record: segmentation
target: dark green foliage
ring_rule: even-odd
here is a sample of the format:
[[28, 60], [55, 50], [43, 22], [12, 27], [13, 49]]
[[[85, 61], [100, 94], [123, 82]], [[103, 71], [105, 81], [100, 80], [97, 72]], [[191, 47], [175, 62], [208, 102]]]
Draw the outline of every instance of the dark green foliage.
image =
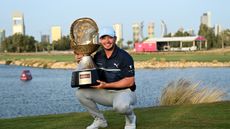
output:
[[39, 42], [41, 43], [37, 44], [37, 50], [40, 51], [48, 51], [52, 50], [52, 44], [51, 44], [47, 42]]
[[55, 41], [52, 43], [54, 48], [54, 50], [70, 50], [70, 41], [69, 36], [63, 36], [60, 40], [56, 41]]
[[223, 31], [221, 36], [222, 40], [223, 47], [228, 46], [230, 46], [230, 29], [227, 29]]
[[8, 37], [1, 43], [1, 47], [0, 51], [3, 52], [20, 52], [18, 53], [25, 52], [32, 52], [43, 51], [60, 50], [70, 50], [70, 41], [69, 36], [63, 36], [60, 40], [56, 41], [55, 41], [51, 44], [47, 42], [42, 42], [38, 43], [34, 38], [33, 36], [24, 35], [20, 34], [15, 34], [13, 35]]
[[35, 51], [35, 44], [38, 42], [33, 38], [35, 37], [19, 34], [15, 34], [12, 36], [7, 37], [2, 43], [1, 46], [1, 51], [6, 52], [31, 52]]
[[203, 24], [201, 24], [200, 27], [198, 34], [198, 35], [203, 36], [207, 39], [207, 44], [208, 42], [207, 46], [208, 44], [208, 49], [213, 48], [220, 48], [221, 46], [220, 42], [220, 38], [216, 36], [215, 37], [214, 29], [212, 28], [210, 28]]

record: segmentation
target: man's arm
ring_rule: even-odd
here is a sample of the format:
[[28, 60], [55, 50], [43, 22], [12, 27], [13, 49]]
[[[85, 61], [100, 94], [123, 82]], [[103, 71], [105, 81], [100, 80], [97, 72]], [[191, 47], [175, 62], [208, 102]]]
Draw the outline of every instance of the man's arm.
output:
[[107, 83], [99, 80], [96, 81], [100, 83], [100, 84], [96, 86], [93, 86], [93, 88], [103, 89], [106, 88], [115, 88], [113, 89], [119, 88], [117, 89], [124, 88], [128, 88], [132, 86], [133, 86], [134, 82], [135, 82], [135, 78], [133, 77], [126, 77], [118, 81], [114, 82]]

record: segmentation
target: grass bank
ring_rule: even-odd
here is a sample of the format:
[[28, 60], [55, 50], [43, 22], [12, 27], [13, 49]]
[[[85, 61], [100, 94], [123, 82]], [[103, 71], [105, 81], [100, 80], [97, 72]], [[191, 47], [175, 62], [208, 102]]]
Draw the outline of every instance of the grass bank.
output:
[[[200, 51], [194, 52], [164, 52], [144, 53], [131, 53], [131, 54], [134, 59], [134, 61], [145, 61], [149, 60], [154, 59], [157, 61], [162, 61], [162, 60], [167, 62], [168, 61], [188, 61], [207, 62], [217, 61], [220, 62], [229, 62], [230, 60], [230, 50], [228, 51], [224, 51], [218, 50], [220, 51], [204, 51], [198, 52]], [[72, 62], [74, 61], [74, 57], [71, 51], [67, 52], [61, 52], [41, 53], [1, 53], [0, 56], [0, 60], [17, 60], [30, 59], [47, 60], [59, 62]]]
[[[137, 117], [137, 129], [229, 129], [230, 127], [230, 101], [224, 101], [226, 102], [221, 102], [205, 104], [190, 105], [178, 106], [166, 106], [146, 108], [140, 108], [135, 110]], [[88, 125], [92, 122], [92, 118], [88, 115], [90, 114], [83, 112], [85, 113], [71, 113], [65, 114], [49, 115], [28, 117], [24, 117], [8, 119], [0, 119], [0, 129], [85, 129], [86, 125]], [[112, 111], [104, 111], [106, 117], [110, 126], [106, 129], [123, 129], [125, 123], [124, 117]]]
[[62, 62], [72, 62], [74, 61], [74, 57], [73, 54], [69, 53], [58, 53], [54, 52], [56, 53], [1, 53], [0, 56], [0, 60], [5, 60], [3, 61], [8, 60], [41, 60]]
[[161, 52], [157, 53], [133, 53], [132, 55], [135, 61], [145, 61], [149, 60], [154, 59], [157, 61], [189, 61], [206, 62], [211, 62], [215, 60], [215, 61], [222, 62], [229, 62], [230, 60], [230, 52], [222, 52], [224, 53], [216, 52]]

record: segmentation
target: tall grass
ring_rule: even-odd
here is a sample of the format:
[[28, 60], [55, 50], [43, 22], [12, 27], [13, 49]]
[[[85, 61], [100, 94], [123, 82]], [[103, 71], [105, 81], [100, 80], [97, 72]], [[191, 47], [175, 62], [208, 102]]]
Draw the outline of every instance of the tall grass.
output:
[[202, 87], [201, 88], [200, 83], [193, 83], [190, 81], [183, 79], [178, 79], [180, 80], [170, 82], [163, 90], [160, 100], [160, 105], [175, 105], [188, 104], [207, 103], [219, 101], [221, 101], [225, 95], [225, 93], [219, 89], [215, 88]]

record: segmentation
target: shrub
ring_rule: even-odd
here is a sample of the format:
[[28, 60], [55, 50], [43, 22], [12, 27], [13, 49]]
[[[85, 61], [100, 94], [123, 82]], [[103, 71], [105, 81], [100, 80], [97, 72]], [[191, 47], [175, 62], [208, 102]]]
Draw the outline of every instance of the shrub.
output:
[[225, 94], [224, 92], [218, 89], [214, 88], [206, 88], [208, 87], [201, 88], [199, 83], [192, 83], [189, 81], [184, 79], [180, 79], [177, 81], [173, 81], [171, 82], [163, 89], [160, 100], [160, 105], [173, 105], [188, 104], [207, 103], [219, 101], [221, 101]]

